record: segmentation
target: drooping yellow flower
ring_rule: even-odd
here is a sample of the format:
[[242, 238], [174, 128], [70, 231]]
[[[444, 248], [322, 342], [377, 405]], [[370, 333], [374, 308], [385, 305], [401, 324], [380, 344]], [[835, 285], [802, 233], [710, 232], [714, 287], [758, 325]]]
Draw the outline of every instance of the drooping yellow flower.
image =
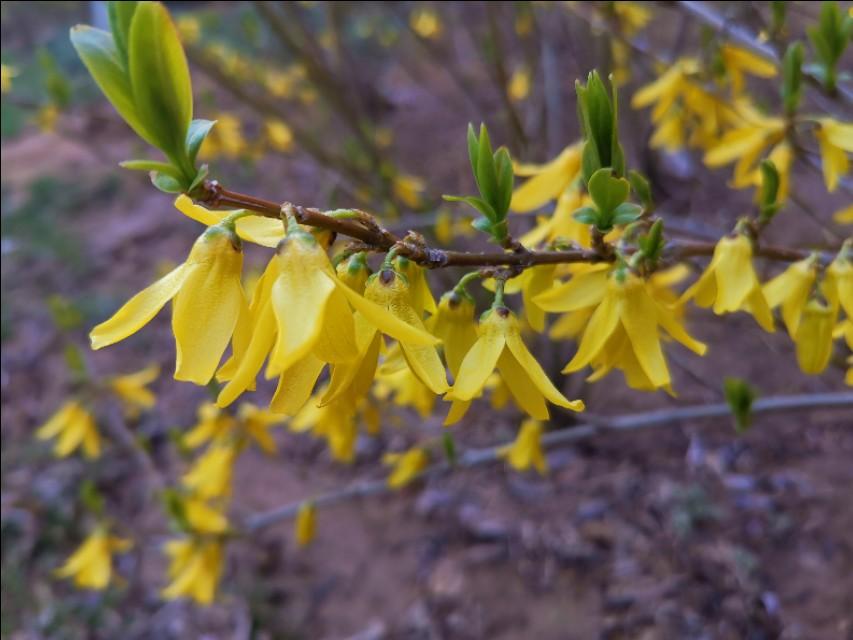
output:
[[782, 317], [790, 336], [795, 337], [802, 313], [808, 301], [817, 278], [817, 257], [813, 255], [791, 265], [783, 272], [765, 284], [762, 289], [765, 299], [771, 309], [781, 306]]
[[401, 453], [386, 453], [383, 457], [383, 463], [393, 468], [387, 479], [388, 486], [393, 489], [398, 489], [407, 485], [417, 478], [421, 473], [429, 464], [429, 455], [426, 450], [416, 447]]
[[801, 319], [795, 333], [796, 353], [798, 365], [805, 374], [816, 375], [824, 371], [829, 363], [832, 352], [833, 332], [837, 316], [837, 310], [813, 298], [804, 307]]
[[211, 442], [224, 442], [232, 433], [236, 425], [234, 417], [223, 411], [213, 403], [202, 403], [197, 410], [197, 422], [182, 438], [183, 445], [190, 448], [197, 448]]
[[295, 523], [295, 536], [298, 546], [302, 548], [307, 547], [314, 539], [316, 535], [316, 509], [312, 501], [306, 501], [301, 504], [298, 511]]
[[853, 124], [842, 123], [830, 118], [822, 118], [817, 121], [814, 134], [819, 144], [823, 173], [827, 190], [831, 192], [835, 191], [840, 178], [846, 175], [849, 169], [849, 154], [853, 152]]
[[513, 192], [510, 208], [514, 211], [521, 213], [534, 211], [549, 202], [558, 198], [580, 175], [582, 144], [578, 142], [567, 147], [554, 159], [544, 165], [514, 164], [514, 175], [530, 178]]
[[160, 367], [156, 365], [151, 365], [135, 373], [112, 377], [107, 383], [112, 392], [120, 398], [124, 406], [126, 415], [137, 416], [141, 410], [147, 410], [153, 408], [156, 403], [156, 396], [147, 386], [156, 380], [160, 372]]
[[581, 223], [573, 217], [574, 212], [580, 208], [591, 203], [589, 197], [582, 193], [577, 183], [564, 190], [559, 196], [553, 213], [549, 216], [538, 216], [536, 226], [520, 237], [520, 242], [527, 247], [533, 247], [541, 243], [550, 243], [559, 240], [566, 242], [573, 242], [583, 247], [590, 247], [590, 225]]
[[531, 88], [531, 75], [529, 69], [523, 67], [515, 70], [510, 77], [507, 90], [510, 99], [516, 102], [520, 102], [524, 100], [529, 96]]
[[704, 355], [707, 347], [689, 335], [668, 300], [660, 292], [661, 285], [654, 285], [624, 270], [599, 266], [580, 273], [569, 281], [538, 297], [537, 301], [546, 311], [575, 312], [595, 306], [588, 320], [576, 354], [564, 369], [563, 373], [571, 373], [591, 364], [595, 370], [589, 380], [598, 380], [614, 368], [622, 369], [628, 386], [642, 390], [671, 389], [671, 379], [661, 345], [662, 331], [699, 355]]
[[382, 332], [398, 340], [407, 365], [423, 384], [437, 394], [447, 391], [446, 374], [435, 347], [440, 341], [428, 333], [420, 316], [413, 306], [407, 279], [393, 270], [384, 269], [368, 279], [364, 297], [354, 306], [358, 312], [355, 317], [356, 332], [359, 354], [355, 362], [338, 364], [333, 367], [330, 383], [322, 403], [327, 403], [349, 390], [352, 385], [368, 385], [373, 378], [378, 360]]
[[217, 508], [212, 506], [206, 501], [193, 496], [186, 496], [181, 501], [181, 508], [187, 523], [192, 531], [198, 534], [215, 535], [223, 534], [229, 530], [229, 523], [226, 515]]
[[322, 396], [322, 391], [316, 394], [294, 417], [289, 424], [289, 428], [295, 432], [302, 432], [311, 431], [312, 435], [325, 440], [331, 456], [334, 460], [348, 464], [354, 460], [357, 434], [355, 401], [349, 396], [344, 396], [322, 405], [320, 401]]
[[547, 462], [541, 444], [542, 424], [535, 420], [529, 419], [524, 421], [514, 442], [500, 449], [498, 455], [506, 460], [510, 466], [519, 471], [524, 471], [532, 467], [541, 475], [545, 475], [548, 470]]
[[61, 578], [71, 578], [77, 587], [86, 589], [103, 590], [108, 586], [111, 580], [113, 569], [112, 557], [116, 553], [124, 552], [132, 546], [132, 542], [127, 539], [111, 536], [105, 526], [98, 526], [54, 574]]
[[36, 431], [36, 437], [40, 440], [57, 439], [54, 449], [55, 455], [60, 458], [67, 457], [77, 449], [81, 447], [85, 456], [90, 459], [98, 458], [101, 451], [101, 440], [93, 417], [77, 400], [70, 400], [63, 405], [49, 420]]
[[223, 550], [221, 541], [199, 538], [188, 538], [168, 541], [164, 549], [170, 560], [168, 571], [170, 582], [162, 591], [162, 596], [166, 599], [190, 598], [202, 605], [209, 605], [214, 599], [223, 569]]
[[[258, 216], [245, 216], [236, 220], [235, 229], [238, 236], [243, 240], [268, 247], [275, 248], [284, 236], [284, 229], [280, 220]], [[208, 226], [214, 226], [241, 212], [240, 210], [228, 210], [220, 211], [208, 209], [201, 205], [195, 204], [186, 194], [181, 194], [176, 198], [174, 205], [179, 211], [188, 217]]]
[[[446, 400], [467, 402], [480, 395], [491, 373], [497, 368], [519, 407], [536, 419], [547, 419], [549, 415], [546, 400], [556, 405], [575, 411], [583, 411], [584, 403], [580, 400], [570, 401], [555, 387], [521, 339], [516, 315], [506, 307], [498, 306], [486, 312], [480, 319], [478, 338], [461, 363], [458, 376], [452, 388], [445, 397]], [[444, 424], [451, 424], [449, 416]], [[456, 415], [457, 420], [463, 416]]]
[[842, 247], [840, 252], [827, 268], [821, 289], [822, 292], [833, 308], [841, 307], [849, 318], [853, 318], [853, 261], [851, 261], [853, 242], [848, 240]]
[[182, 479], [183, 484], [197, 496], [203, 499], [221, 498], [230, 494], [233, 468], [237, 455], [237, 450], [228, 444], [214, 443], [198, 458]]
[[408, 207], [413, 208], [420, 208], [423, 204], [423, 195], [425, 188], [423, 180], [415, 176], [407, 175], [398, 175], [394, 177], [392, 184], [393, 193], [397, 199]]
[[264, 130], [267, 142], [272, 149], [282, 152], [288, 152], [294, 149], [294, 139], [293, 132], [287, 124], [279, 120], [269, 119], [264, 122]]
[[442, 36], [443, 26], [440, 18], [436, 12], [430, 9], [423, 8], [413, 12], [410, 17], [409, 23], [412, 30], [419, 36], [426, 39], [436, 39]]
[[450, 291], [442, 296], [431, 327], [432, 331], [442, 342], [443, 352], [449, 369], [454, 378], [458, 375], [459, 368], [465, 356], [477, 339], [477, 331], [474, 317], [475, 307], [473, 300], [469, 296]]
[[767, 78], [775, 77], [778, 72], [773, 62], [746, 49], [729, 43], [724, 43], [719, 50], [721, 60], [731, 84], [732, 92], [735, 96], [743, 92], [745, 83], [743, 75], [747, 74], [758, 77]]
[[437, 309], [434, 297], [429, 287], [429, 284], [425, 274], [425, 270], [417, 264], [400, 255], [395, 261], [395, 270], [400, 274], [407, 278], [412, 305], [416, 312], [422, 317], [425, 312], [431, 315], [435, 314]]
[[242, 403], [238, 410], [238, 421], [245, 435], [259, 446], [264, 451], [269, 454], [274, 454], [277, 450], [276, 444], [269, 431], [273, 427], [281, 424], [284, 420], [284, 416], [262, 408], [250, 403]]
[[392, 400], [397, 406], [414, 408], [424, 420], [432, 414], [436, 396], [431, 390], [418, 379], [406, 364], [398, 344], [393, 346], [389, 351], [384, 362], [377, 372], [376, 382], [373, 388], [373, 395], [380, 401]]
[[752, 246], [748, 238], [740, 233], [733, 237], [723, 237], [716, 245], [713, 256], [708, 266], [697, 281], [684, 292], [681, 302], [693, 299], [698, 306], [705, 308], [712, 307], [715, 314], [720, 315], [741, 310], [751, 313], [760, 326], [769, 332], [775, 331], [773, 317], [752, 264]]
[[690, 77], [699, 71], [700, 65], [697, 60], [690, 58], [684, 58], [677, 61], [672, 65], [654, 81], [640, 88], [632, 97], [631, 106], [636, 109], [642, 108], [655, 104], [652, 114], [652, 122], [658, 122], [665, 115], [681, 96]]
[[238, 238], [229, 228], [217, 225], [207, 229], [194, 244], [187, 261], [133, 297], [109, 319], [94, 328], [90, 334], [93, 349], [99, 349], [129, 337], [148, 323], [169, 300], [173, 300], [172, 326], [177, 349], [175, 379], [205, 385], [211, 380], [235, 329], [238, 317], [246, 305], [240, 278], [243, 258]]
[[0, 67], [0, 93], [7, 93], [11, 90], [12, 84], [12, 79], [18, 75], [18, 71], [14, 66], [2, 64]]

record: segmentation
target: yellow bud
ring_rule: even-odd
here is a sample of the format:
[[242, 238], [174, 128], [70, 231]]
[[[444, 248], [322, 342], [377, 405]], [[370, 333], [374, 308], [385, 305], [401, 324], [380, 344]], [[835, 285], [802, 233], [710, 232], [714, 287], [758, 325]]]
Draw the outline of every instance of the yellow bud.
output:
[[832, 350], [832, 336], [836, 314], [831, 307], [813, 299], [806, 305], [795, 337], [797, 361], [802, 371], [807, 374], [814, 375], [821, 373], [828, 365]]
[[309, 501], [301, 504], [297, 516], [295, 524], [295, 532], [297, 543], [300, 547], [306, 547], [312, 542], [316, 534], [316, 510], [314, 504]]

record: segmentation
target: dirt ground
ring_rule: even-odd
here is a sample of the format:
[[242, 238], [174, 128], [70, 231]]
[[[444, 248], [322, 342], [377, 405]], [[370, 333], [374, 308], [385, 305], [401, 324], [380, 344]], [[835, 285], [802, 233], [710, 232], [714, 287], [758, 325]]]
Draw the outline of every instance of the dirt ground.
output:
[[[139, 549], [118, 564], [129, 582], [103, 596], [77, 592], [50, 575], [84, 533], [76, 493], [85, 468], [79, 460], [55, 461], [32, 434], [70, 390], [63, 346], [68, 340], [85, 347], [85, 330], [146, 284], [168, 263], [181, 261], [199, 229], [139, 175], [120, 172], [115, 163], [132, 155], [133, 142], [105, 105], [70, 123], [72, 136], [30, 130], [3, 143], [2, 544], [2, 634], [9, 638], [310, 638], [364, 640], [423, 639], [731, 639], [840, 640], [853, 637], [853, 416], [828, 410], [757, 416], [750, 431], [738, 436], [729, 419], [701, 420], [632, 433], [602, 435], [548, 452], [549, 476], [518, 474], [497, 464], [419, 483], [397, 494], [348, 502], [319, 512], [317, 541], [305, 551], [294, 547], [289, 522], [231, 544], [220, 600], [208, 609], [158, 599], [165, 565], [158, 547], [168, 533], [159, 502], [147, 496], [146, 476], [135, 458], [120, 449], [96, 463], [94, 473], [116, 519], [139, 533]], [[701, 359], [676, 346], [669, 347], [677, 397], [628, 390], [617, 373], [592, 386], [571, 379], [566, 386], [597, 416], [721, 401], [725, 376], [748, 378], [765, 396], [843, 390], [840, 369], [810, 379], [799, 374], [787, 335], [768, 336], [743, 314], [719, 318], [695, 311], [690, 329], [713, 348]], [[335, 464], [317, 440], [278, 429], [279, 454], [244, 453], [238, 464], [232, 513], [235, 519], [383, 474], [381, 453], [441, 432], [442, 408], [426, 421], [410, 411], [387, 410], [379, 438], [360, 436], [354, 465]], [[442, 100], [442, 82], [417, 86], [392, 72], [383, 81], [397, 108], [387, 118], [412, 173], [429, 177], [437, 193], [457, 193], [469, 188], [462, 138], [464, 119]], [[704, 182], [662, 157], [644, 157], [642, 168], [667, 185], [660, 209], [710, 228], [727, 229], [748, 201], [747, 193], [723, 200], [725, 173]], [[170, 451], [170, 433], [189, 428], [206, 390], [174, 382], [165, 373], [155, 384], [159, 407], [134, 428], [147, 440], [158, 472], [175, 479], [185, 465]], [[322, 205], [324, 177], [299, 154], [265, 162], [262, 172], [240, 173], [232, 185], [272, 198]], [[168, 373], [174, 356], [167, 312], [131, 339], [85, 358], [100, 375], [128, 372], [155, 361]], [[520, 416], [489, 411], [484, 402], [453, 430], [460, 448], [489, 446], [512, 438]], [[771, 230], [773, 240], [804, 247], [821, 239], [822, 231], [807, 214], [791, 206], [785, 224]], [[84, 319], [68, 331], [58, 330], [49, 310], [54, 294], [72, 301]], [[828, 210], [838, 208], [805, 170], [802, 196]], [[555, 379], [574, 346], [561, 343], [545, 360]], [[549, 428], [572, 428], [572, 417], [558, 414]], [[628, 146], [638, 149], [645, 130], [637, 123]], [[267, 254], [249, 249], [248, 262], [259, 267]], [[255, 399], [262, 405], [270, 390], [262, 386]], [[643, 122], [625, 110], [628, 122]]]

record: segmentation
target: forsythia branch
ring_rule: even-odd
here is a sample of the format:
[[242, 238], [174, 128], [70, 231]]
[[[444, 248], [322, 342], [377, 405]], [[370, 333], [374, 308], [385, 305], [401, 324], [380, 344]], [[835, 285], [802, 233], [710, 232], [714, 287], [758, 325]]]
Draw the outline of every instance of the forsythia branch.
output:
[[[566, 429], [549, 432], [541, 437], [542, 448], [553, 448], [610, 431], [628, 431], [663, 426], [690, 420], [723, 417], [731, 414], [731, 407], [725, 403], [658, 410], [591, 421]], [[751, 408], [751, 413], [775, 413], [796, 410], [823, 409], [837, 409], [853, 407], [853, 392], [841, 392], [769, 397], [757, 400]], [[431, 478], [444, 475], [455, 469], [468, 469], [496, 462], [500, 459], [499, 452], [505, 445], [469, 450], [459, 455], [454, 465], [444, 462], [433, 465], [420, 474], [420, 478]], [[353, 499], [386, 494], [395, 491], [388, 484], [386, 479], [360, 483], [313, 498], [311, 502], [316, 507], [326, 507]], [[251, 533], [296, 516], [304, 500], [250, 516], [244, 521], [242, 533]]]

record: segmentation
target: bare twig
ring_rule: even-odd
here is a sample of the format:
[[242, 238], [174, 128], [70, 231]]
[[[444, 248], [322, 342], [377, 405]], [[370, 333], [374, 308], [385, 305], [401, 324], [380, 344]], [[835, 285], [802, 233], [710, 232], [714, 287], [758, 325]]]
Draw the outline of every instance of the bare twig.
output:
[[[540, 439], [543, 448], [554, 448], [607, 432], [625, 432], [669, 425], [685, 421], [723, 417], [731, 414], [731, 408], [724, 403], [659, 410], [610, 418], [600, 418], [568, 429], [547, 433]], [[770, 397], [757, 400], [751, 409], [754, 414], [816, 409], [839, 409], [853, 407], [853, 392], [842, 392]], [[382, 495], [393, 492], [385, 480], [373, 480], [352, 485], [343, 489], [327, 493], [310, 499], [314, 507], [327, 507], [354, 499]], [[431, 466], [420, 475], [421, 479], [439, 477], [457, 469], [468, 469], [492, 463], [500, 459], [499, 452], [505, 445], [471, 450], [460, 455], [454, 465], [444, 462]], [[289, 504], [250, 516], [244, 522], [242, 533], [253, 533], [279, 522], [293, 517], [298, 513], [302, 502]]]

